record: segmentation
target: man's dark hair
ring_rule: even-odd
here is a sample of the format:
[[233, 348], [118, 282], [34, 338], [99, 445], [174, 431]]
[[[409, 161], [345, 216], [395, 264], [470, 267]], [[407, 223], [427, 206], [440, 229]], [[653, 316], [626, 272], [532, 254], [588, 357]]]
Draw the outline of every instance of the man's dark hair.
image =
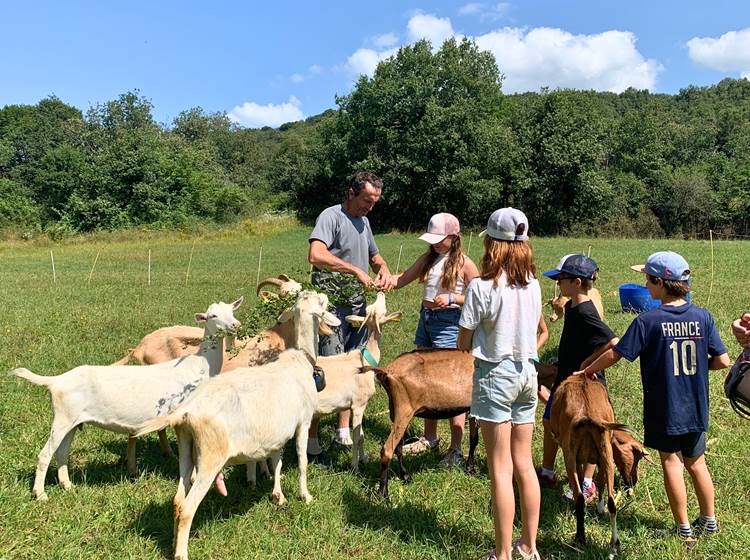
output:
[[654, 284], [658, 284], [657, 280], [661, 280], [668, 295], [675, 297], [685, 297], [690, 291], [688, 281], [667, 280], [658, 278], [647, 274], [649, 281]]
[[349, 183], [349, 187], [353, 192], [356, 197], [365, 187], [368, 182], [376, 189], [382, 189], [383, 185], [382, 180], [378, 176], [371, 172], [367, 171], [360, 171], [353, 175]]

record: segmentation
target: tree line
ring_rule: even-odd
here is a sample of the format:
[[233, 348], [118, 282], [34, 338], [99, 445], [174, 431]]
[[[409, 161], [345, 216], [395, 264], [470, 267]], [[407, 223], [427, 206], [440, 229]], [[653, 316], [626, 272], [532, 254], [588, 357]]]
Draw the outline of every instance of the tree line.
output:
[[112, 101], [90, 108], [85, 114], [53, 96], [31, 105], [9, 105], [0, 110], [0, 226], [22, 232], [44, 231], [59, 234], [137, 226], [172, 227], [198, 222], [224, 223], [274, 210], [294, 209], [303, 220], [313, 219], [322, 208], [342, 200], [348, 176], [358, 169], [372, 170], [384, 179], [383, 196], [371, 219], [378, 228], [422, 229], [433, 212], [452, 211], [467, 226], [481, 226], [491, 209], [508, 204], [521, 208], [532, 218], [534, 233], [631, 236], [700, 235], [710, 229], [742, 235], [750, 234], [750, 81], [726, 79], [711, 87], [686, 87], [674, 96], [630, 89], [620, 94], [569, 89], [512, 95], [502, 94], [502, 62], [467, 40], [448, 40], [436, 51], [425, 41], [401, 48], [393, 57], [380, 63], [372, 77], [361, 76], [350, 94], [336, 98], [337, 109], [280, 128], [246, 129], [234, 125], [225, 114], [208, 114], [198, 107], [183, 112], [168, 125], [154, 122], [151, 103], [137, 92], [129, 92]]

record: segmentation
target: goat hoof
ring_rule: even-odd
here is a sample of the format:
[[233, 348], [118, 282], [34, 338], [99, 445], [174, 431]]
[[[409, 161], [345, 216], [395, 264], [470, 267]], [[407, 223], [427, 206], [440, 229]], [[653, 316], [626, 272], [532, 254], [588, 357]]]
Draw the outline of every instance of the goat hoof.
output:
[[60, 486], [65, 490], [69, 490], [73, 488], [73, 484], [69, 481], [63, 481], [65, 482], [60, 482]]
[[37, 501], [44, 502], [48, 501], [48, 495], [44, 492], [42, 492], [38, 494], [35, 494], [35, 497]]
[[305, 504], [309, 504], [313, 501], [313, 497], [309, 493], [301, 496]]
[[272, 494], [272, 502], [276, 505], [280, 506], [285, 504], [286, 503], [286, 499], [282, 492], [278, 494]]

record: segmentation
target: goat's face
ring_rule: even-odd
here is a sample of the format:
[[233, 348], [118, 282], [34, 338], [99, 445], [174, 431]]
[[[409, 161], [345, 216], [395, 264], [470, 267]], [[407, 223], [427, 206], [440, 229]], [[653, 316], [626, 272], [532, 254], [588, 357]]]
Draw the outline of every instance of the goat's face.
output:
[[[324, 294], [312, 291], [304, 291], [299, 294], [295, 303], [291, 308], [284, 310], [278, 319], [279, 323], [294, 320], [296, 329], [299, 337], [295, 344], [297, 348], [305, 350], [312, 356], [317, 356], [318, 333], [329, 335], [333, 332], [327, 327], [336, 327], [341, 324], [340, 320], [327, 310], [329, 303], [328, 297]], [[306, 344], [312, 344], [308, 348]]]
[[628, 490], [632, 491], [638, 480], [638, 465], [642, 457], [651, 462], [649, 453], [643, 448], [642, 444], [632, 437], [629, 433], [622, 430], [614, 430], [612, 434], [612, 447], [614, 460], [617, 468], [621, 476], [623, 484]]
[[211, 304], [205, 313], [196, 313], [195, 316], [196, 321], [205, 323], [207, 334], [212, 335], [220, 331], [232, 334], [239, 328], [241, 324], [234, 316], [234, 313], [242, 304], [245, 298], [241, 297], [239, 299], [229, 304], [221, 302]]
[[378, 292], [375, 302], [367, 306], [365, 317], [354, 315], [347, 316], [346, 320], [360, 330], [366, 326], [370, 332], [382, 333], [382, 326], [389, 322], [400, 321], [402, 313], [398, 311], [387, 315], [387, 311], [384, 292]]
[[552, 312], [550, 315], [549, 320], [552, 322], [556, 322], [559, 318], [564, 316], [564, 307], [569, 299], [568, 297], [561, 295], [549, 299], [548, 303], [552, 308]]

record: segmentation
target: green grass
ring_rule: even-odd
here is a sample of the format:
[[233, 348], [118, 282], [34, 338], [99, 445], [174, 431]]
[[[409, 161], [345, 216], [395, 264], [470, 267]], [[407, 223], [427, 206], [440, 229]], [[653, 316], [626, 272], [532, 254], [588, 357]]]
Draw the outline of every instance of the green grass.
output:
[[[230, 301], [241, 295], [253, 306], [259, 251], [263, 245], [262, 277], [283, 272], [302, 278], [306, 271], [306, 229], [294, 226], [261, 237], [238, 230], [225, 234], [216, 232], [197, 239], [188, 282], [186, 274], [193, 238], [160, 234], [132, 239], [96, 238], [54, 245], [0, 244], [0, 373], [21, 365], [41, 374], [57, 374], [84, 363], [109, 363], [119, 358], [145, 334], [165, 324], [191, 324], [193, 314], [215, 300]], [[296, 457], [286, 451], [283, 485], [290, 504], [280, 508], [270, 504], [270, 482], [263, 480], [255, 491], [245, 487], [242, 469], [228, 470], [229, 498], [210, 492], [198, 510], [189, 546], [193, 558], [326, 558], [473, 559], [491, 547], [493, 540], [486, 469], [476, 477], [436, 470], [437, 456], [407, 458], [412, 484], [392, 480], [390, 505], [376, 497], [379, 449], [389, 430], [386, 398], [379, 388], [365, 415], [366, 448], [372, 460], [357, 476], [347, 471], [348, 454], [333, 452], [338, 467], [331, 473], [312, 468], [308, 480], [315, 501], [307, 507], [298, 499]], [[77, 434], [71, 454], [72, 491], [64, 492], [56, 484], [54, 462], [47, 476], [48, 503], [36, 503], [29, 494], [38, 453], [48, 434], [51, 410], [45, 390], [4, 374], [0, 376], [0, 558], [163, 558], [171, 556], [173, 494], [176, 486], [177, 461], [161, 458], [155, 436], [138, 441], [139, 477], [129, 479], [123, 462], [127, 438], [92, 427]], [[730, 320], [747, 307], [748, 243], [725, 241], [715, 243], [715, 277], [711, 291], [711, 253], [708, 241], [539, 239], [533, 241], [538, 268], [551, 268], [563, 253], [586, 251], [589, 244], [602, 269], [600, 285], [609, 325], [621, 335], [633, 317], [618, 310], [617, 285], [641, 280], [627, 265], [641, 263], [655, 249], [674, 249], [684, 254], [693, 269], [694, 302], [709, 307], [732, 354], [739, 350], [729, 331]], [[723, 373], [713, 374], [708, 461], [715, 483], [721, 534], [701, 542], [690, 558], [747, 558], [750, 547], [750, 453], [747, 436], [750, 425], [733, 414], [721, 392]], [[677, 539], [655, 540], [650, 531], [672, 525], [659, 467], [642, 464], [640, 481], [634, 498], [623, 505], [618, 518], [624, 558], [676, 559], [687, 557]], [[587, 522], [588, 545], [580, 555], [573, 547], [574, 517], [557, 489], [543, 491], [539, 546], [543, 558], [600, 558], [607, 552], [609, 522], [590, 511]], [[622, 362], [608, 372], [609, 384], [618, 418], [642, 434], [640, 381], [636, 364]], [[404, 311], [404, 321], [389, 326], [384, 337], [384, 362], [411, 348], [418, 315], [420, 287], [415, 285], [387, 297], [389, 309]], [[379, 235], [380, 250], [394, 269], [402, 242], [401, 270], [425, 248], [415, 235]], [[553, 324], [545, 358], [554, 355], [562, 324]], [[323, 446], [332, 440], [333, 422], [329, 417], [322, 427]], [[152, 249], [152, 284], [147, 286], [147, 250]], [[57, 282], [52, 282], [49, 249], [54, 251]], [[535, 436], [535, 456], [541, 457], [541, 429]], [[481, 245], [474, 239], [471, 255], [478, 260]], [[542, 280], [545, 297], [551, 296], [552, 282]], [[690, 492], [690, 514], [698, 515], [694, 495]], [[88, 279], [97, 251], [101, 253], [89, 284]], [[445, 422], [441, 422], [442, 437], [448, 437]]]

